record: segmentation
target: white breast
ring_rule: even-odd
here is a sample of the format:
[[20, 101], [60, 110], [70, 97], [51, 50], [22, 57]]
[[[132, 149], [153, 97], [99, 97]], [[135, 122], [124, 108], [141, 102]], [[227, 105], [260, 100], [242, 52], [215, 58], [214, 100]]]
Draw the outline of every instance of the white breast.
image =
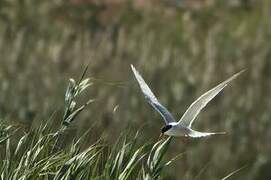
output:
[[188, 129], [185, 127], [180, 126], [176, 125], [172, 125], [172, 128], [165, 132], [166, 135], [171, 136], [187, 136], [189, 129]]

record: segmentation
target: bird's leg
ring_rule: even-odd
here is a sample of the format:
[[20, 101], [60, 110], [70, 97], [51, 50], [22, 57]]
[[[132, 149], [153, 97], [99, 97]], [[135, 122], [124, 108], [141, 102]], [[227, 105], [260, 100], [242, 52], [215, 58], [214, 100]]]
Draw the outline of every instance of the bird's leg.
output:
[[181, 137], [182, 142], [185, 144], [187, 144], [188, 140], [188, 137], [190, 136], [183, 136], [185, 137]]

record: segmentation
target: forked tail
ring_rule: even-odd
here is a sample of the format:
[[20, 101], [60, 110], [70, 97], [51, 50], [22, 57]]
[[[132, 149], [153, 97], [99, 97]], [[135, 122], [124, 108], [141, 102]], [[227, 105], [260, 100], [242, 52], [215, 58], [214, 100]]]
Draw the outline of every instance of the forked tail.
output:
[[188, 135], [189, 137], [198, 138], [209, 136], [214, 135], [219, 135], [226, 134], [226, 132], [202, 132], [196, 131], [191, 129], [191, 130]]

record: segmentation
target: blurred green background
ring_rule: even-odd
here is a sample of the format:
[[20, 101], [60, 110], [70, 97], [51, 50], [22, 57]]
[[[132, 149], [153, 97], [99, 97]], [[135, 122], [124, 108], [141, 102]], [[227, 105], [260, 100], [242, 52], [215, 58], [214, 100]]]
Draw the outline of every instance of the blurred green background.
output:
[[[94, 84], [85, 95], [85, 99], [91, 97], [96, 99], [80, 117], [70, 130], [72, 136], [79, 136], [90, 128], [89, 144], [100, 137], [113, 144], [122, 132], [128, 131], [132, 134], [139, 130], [141, 139], [153, 142], [157, 140], [163, 123], [160, 116], [146, 103], [134, 79], [129, 64], [134, 64], [164, 105], [172, 112], [176, 119], [180, 118], [188, 106], [201, 94], [240, 70], [246, 68], [246, 72], [232, 83], [216, 98], [212, 101], [200, 115], [195, 124], [195, 129], [205, 131], [226, 131], [228, 135], [188, 141], [184, 143], [181, 139], [175, 138], [170, 149], [169, 158], [185, 151], [182, 158], [175, 163], [174, 167], [167, 170], [168, 178], [173, 179], [218, 179], [239, 168], [247, 166], [232, 179], [260, 180], [271, 179], [271, 98], [271, 2], [267, 0], [230, 0], [226, 1], [198, 0], [183, 1], [165, 0], [98, 0], [63, 0], [47, 1], [25, 0], [0, 0], [0, 118], [27, 130], [40, 124], [41, 120], [47, 120], [56, 111], [56, 116], [61, 118], [65, 88], [70, 77], [79, 77], [85, 66], [89, 63], [88, 75]], [[55, 127], [61, 123], [61, 119], [55, 118]]]

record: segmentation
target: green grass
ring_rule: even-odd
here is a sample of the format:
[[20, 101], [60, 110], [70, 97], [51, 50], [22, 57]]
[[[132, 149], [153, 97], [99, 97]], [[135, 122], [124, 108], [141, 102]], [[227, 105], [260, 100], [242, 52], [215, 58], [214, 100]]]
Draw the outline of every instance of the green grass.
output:
[[[48, 133], [58, 133], [51, 145], [56, 152], [64, 147], [69, 148], [72, 141], [76, 142], [81, 136], [85, 137], [81, 142], [81, 152], [98, 141], [104, 146], [102, 151], [109, 154], [110, 148], [124, 131], [129, 131], [128, 143], [140, 128], [137, 138], [138, 148], [147, 143], [155, 143], [163, 122], [160, 116], [145, 102], [128, 66], [133, 63], [144, 77], [161, 102], [178, 118], [196, 98], [207, 90], [241, 69], [247, 68], [246, 72], [229, 86], [207, 106], [195, 122], [195, 129], [206, 131], [226, 131], [228, 135], [198, 140], [189, 140], [185, 145], [179, 138], [173, 138], [170, 147], [165, 155], [165, 160], [169, 160], [178, 154], [185, 152], [181, 158], [164, 171], [166, 177], [172, 179], [204, 179], [213, 180], [221, 178], [247, 164], [248, 166], [234, 176], [240, 179], [262, 180], [270, 177], [271, 146], [270, 142], [271, 114], [270, 92], [271, 72], [270, 0], [248, 1], [236, 0], [241, 4], [232, 6], [230, 1], [212, 1], [208, 6], [199, 9], [171, 6], [156, 2], [152, 8], [139, 8], [128, 2], [115, 6], [83, 4], [72, 4], [65, 0], [54, 1], [18, 0], [1, 0], [0, 5], [0, 119], [6, 124], [2, 128], [0, 142], [6, 142], [9, 136], [11, 152], [15, 151], [17, 144], [21, 137], [48, 123]], [[89, 64], [88, 76], [93, 84], [88, 90], [76, 97], [76, 108], [85, 107], [79, 116], [71, 113], [72, 106], [63, 101], [66, 87], [70, 77], [77, 77], [85, 64]], [[1, 143], [1, 159], [6, 159], [6, 148]], [[92, 98], [96, 100], [87, 106], [83, 106]], [[107, 156], [103, 152], [101, 159]], [[251, 5], [243, 6], [244, 2]], [[65, 118], [67, 122], [63, 124]]]
[[18, 142], [12, 143], [14, 140], [13, 135], [21, 130], [14, 127], [1, 124], [0, 142], [3, 158], [0, 163], [0, 169], [1, 179], [53, 179], [57, 180], [72, 179], [118, 179], [122, 180], [129, 179], [162, 179], [163, 170], [173, 162], [177, 157], [170, 160], [164, 160], [164, 157], [170, 145], [171, 137], [154, 143], [139, 142], [137, 134], [132, 138], [127, 135], [122, 135], [114, 145], [108, 145], [101, 139], [86, 148], [82, 149], [82, 142], [85, 138], [87, 133], [77, 139], [74, 137], [72, 142], [64, 145], [62, 141], [70, 125], [92, 100], [90, 100], [78, 107], [76, 99], [85, 89], [91, 85], [88, 79], [83, 79], [85, 72], [81, 78], [77, 83], [74, 79], [70, 79], [68, 87], [66, 91], [64, 112], [61, 127], [54, 133], [49, 124], [55, 119], [51, 118], [36, 129], [32, 129], [19, 138]]

